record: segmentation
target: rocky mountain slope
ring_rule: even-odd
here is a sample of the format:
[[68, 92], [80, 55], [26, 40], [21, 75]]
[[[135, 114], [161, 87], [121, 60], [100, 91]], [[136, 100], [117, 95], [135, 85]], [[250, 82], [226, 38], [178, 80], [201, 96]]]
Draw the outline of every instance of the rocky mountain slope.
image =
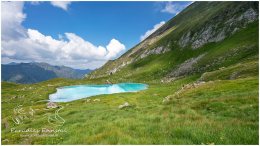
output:
[[123, 80], [140, 80], [161, 79], [166, 80], [180, 78], [192, 74], [201, 74], [207, 71], [212, 71], [217, 70], [222, 67], [227, 67], [247, 59], [258, 59], [258, 2], [194, 2], [179, 14], [170, 20], [164, 25], [146, 39], [128, 51], [118, 59], [109, 61], [99, 69], [91, 73], [87, 78], [99, 78], [103, 77], [120, 78]]
[[6, 81], [20, 83], [35, 83], [43, 81], [54, 78], [72, 78], [76, 79], [79, 78], [83, 78], [85, 74], [89, 73], [92, 70], [83, 70], [73, 69], [69, 67], [63, 66], [53, 66], [49, 64], [45, 63], [38, 63], [35, 62], [31, 63], [17, 63], [3, 64], [1, 65], [2, 69], [2, 81]]

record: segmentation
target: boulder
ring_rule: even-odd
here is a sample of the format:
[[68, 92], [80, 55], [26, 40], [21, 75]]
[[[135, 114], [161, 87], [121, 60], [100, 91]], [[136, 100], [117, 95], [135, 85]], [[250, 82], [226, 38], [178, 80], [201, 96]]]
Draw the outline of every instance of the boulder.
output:
[[126, 107], [129, 107], [131, 105], [127, 102], [123, 103], [125, 104], [119, 105], [119, 107], [117, 108], [122, 109]]
[[113, 83], [108, 80], [106, 80], [106, 84], [111, 84]]
[[99, 99], [95, 99], [92, 101], [97, 102], [95, 101], [99, 102], [101, 100]]
[[47, 104], [47, 108], [52, 109], [53, 108], [57, 108], [58, 106], [56, 103], [52, 102], [48, 102]]
[[170, 95], [166, 97], [165, 97], [162, 102], [164, 105], [164, 103], [168, 103], [170, 100], [171, 96]]

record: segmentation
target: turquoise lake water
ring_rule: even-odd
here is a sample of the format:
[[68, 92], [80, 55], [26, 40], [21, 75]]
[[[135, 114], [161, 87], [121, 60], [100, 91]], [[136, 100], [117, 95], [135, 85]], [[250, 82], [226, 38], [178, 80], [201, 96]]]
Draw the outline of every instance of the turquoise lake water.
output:
[[148, 85], [144, 84], [136, 83], [121, 83], [119, 84], [113, 84], [93, 85], [84, 85], [68, 86], [62, 87], [57, 89], [56, 93], [49, 95], [49, 98], [51, 102], [67, 102], [76, 100], [93, 96], [97, 95], [106, 94], [120, 93], [127, 92], [136, 92], [142, 90], [144, 90], [148, 88]]

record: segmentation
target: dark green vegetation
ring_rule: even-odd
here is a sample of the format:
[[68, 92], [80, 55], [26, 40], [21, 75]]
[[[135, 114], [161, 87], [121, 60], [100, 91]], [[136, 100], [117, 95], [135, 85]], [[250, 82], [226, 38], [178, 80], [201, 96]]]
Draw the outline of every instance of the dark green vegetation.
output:
[[[55, 79], [31, 85], [25, 85], [2, 82], [2, 144], [9, 144], [214, 144], [258, 144], [259, 132], [259, 101], [258, 97], [259, 79], [259, 63], [258, 2], [195, 2], [177, 16], [168, 22], [148, 38], [129, 51], [118, 59], [113, 61], [109, 61], [106, 65], [90, 74], [87, 78], [79, 80], [61, 79]], [[149, 84], [149, 89], [135, 93], [124, 93], [109, 95], [102, 95], [66, 103], [58, 103], [60, 107], [59, 115], [65, 122], [61, 127], [62, 120], [58, 118], [55, 121], [55, 112], [58, 108], [46, 110], [46, 100], [49, 94], [55, 92], [55, 88], [68, 85], [105, 83], [108, 79], [111, 82], [139, 82]], [[58, 137], [41, 137], [45, 132], [35, 132], [41, 136], [25, 137], [19, 132], [12, 132], [12, 128], [21, 129], [32, 128], [36, 129], [45, 128], [66, 130], [66, 132], [57, 132]], [[26, 116], [21, 124], [15, 124], [12, 119], [19, 117], [19, 113], [12, 110], [21, 105]], [[117, 107], [123, 104], [127, 102], [132, 106], [121, 109]], [[31, 109], [35, 110], [34, 115], [30, 114]], [[94, 99], [101, 99], [95, 102]]]
[[71, 69], [73, 68], [62, 66], [53, 66], [46, 63], [36, 63], [31, 62], [33, 63], [23, 63], [17, 64], [19, 63], [3, 64], [1, 65], [2, 71], [2, 80], [4, 81], [20, 83], [35, 83], [55, 78], [72, 78], [76, 79], [78, 78], [82, 78], [88, 73], [92, 71], [88, 69], [86, 70]]

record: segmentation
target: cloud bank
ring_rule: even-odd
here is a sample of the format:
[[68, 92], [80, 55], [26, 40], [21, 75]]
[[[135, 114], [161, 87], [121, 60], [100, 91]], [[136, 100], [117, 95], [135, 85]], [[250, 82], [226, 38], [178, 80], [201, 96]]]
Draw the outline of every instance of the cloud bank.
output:
[[25, 29], [21, 26], [21, 23], [25, 20], [26, 16], [27, 15], [22, 12], [24, 3], [22, 2], [2, 2], [1, 7], [1, 37], [2, 41], [4, 40], [8, 40], [13, 39], [15, 40], [21, 37], [25, 37], [26, 35]]
[[105, 46], [97, 46], [75, 34], [69, 32], [59, 35], [59, 39], [54, 39], [53, 37], [42, 34], [40, 31], [33, 29], [27, 28], [29, 29], [24, 28], [21, 24], [26, 18], [26, 14], [23, 13], [23, 2], [2, 2], [2, 42], [1, 54], [2, 58], [2, 63], [15, 62], [29, 62], [33, 61], [38, 62], [46, 62], [51, 64], [68, 66], [76, 68], [89, 68], [93, 69], [98, 67], [104, 64], [108, 60], [113, 59], [126, 50], [124, 43], [123, 45], [118, 39], [112, 38], [109, 43]]

